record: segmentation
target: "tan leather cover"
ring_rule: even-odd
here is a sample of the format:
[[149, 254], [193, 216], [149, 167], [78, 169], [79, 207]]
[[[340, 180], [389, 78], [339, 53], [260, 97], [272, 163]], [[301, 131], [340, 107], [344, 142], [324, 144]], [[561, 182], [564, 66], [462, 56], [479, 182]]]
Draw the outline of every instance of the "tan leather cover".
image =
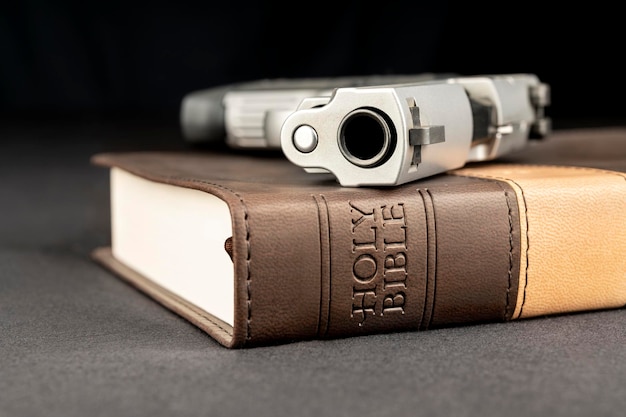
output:
[[[557, 256], [568, 256], [566, 240], [580, 233], [595, 232], [587, 226], [577, 230], [579, 200], [575, 178], [568, 178], [566, 198], [560, 198], [561, 182], [544, 176], [554, 171], [541, 167], [527, 167], [543, 180], [543, 195], [550, 195], [550, 203], [541, 205], [541, 193], [533, 197], [532, 207], [539, 220], [527, 216], [528, 201], [521, 201], [518, 186], [495, 172], [466, 175], [447, 174], [393, 188], [341, 188], [331, 176], [307, 174], [280, 155], [254, 155], [201, 151], [184, 153], [138, 152], [94, 155], [93, 164], [105, 167], [116, 166], [147, 179], [209, 192], [228, 202], [233, 220], [232, 257], [235, 267], [234, 281], [236, 310], [234, 326], [227, 326], [162, 290], [115, 260], [106, 248], [93, 251], [95, 259], [167, 307], [192, 321], [226, 347], [244, 347], [314, 338], [341, 337], [381, 332], [424, 329], [458, 324], [508, 320], [531, 315], [624, 305], [622, 293], [613, 293], [626, 277], [619, 263], [606, 270], [613, 278], [594, 276], [594, 286], [588, 291], [575, 288], [576, 295], [554, 303], [529, 279], [545, 273], [524, 261], [536, 259], [534, 234], [545, 228], [544, 244], [562, 248]], [[601, 220], [611, 213], [599, 209], [610, 202], [612, 209], [623, 200], [623, 190], [617, 185], [605, 188], [604, 179], [624, 178], [617, 174], [606, 174], [595, 180], [594, 194]], [[617, 138], [626, 139], [624, 132], [595, 132], [595, 142], [615, 144]], [[564, 204], [563, 218], [555, 225], [540, 211]], [[556, 162], [559, 150], [573, 144], [566, 133], [555, 140], [567, 143], [550, 152]], [[542, 257], [543, 269], [560, 268], [548, 253]], [[539, 145], [550, 150], [554, 140]], [[536, 159], [537, 147], [526, 154]], [[589, 256], [592, 269], [597, 259]], [[488, 164], [471, 168], [490, 169]], [[586, 164], [584, 158], [571, 163]], [[580, 140], [589, 138], [581, 131]], [[560, 224], [570, 227], [565, 232]]]
[[588, 168], [555, 166], [505, 165], [495, 164], [458, 170], [453, 174], [500, 180], [510, 185], [516, 193], [520, 214], [520, 223], [522, 251], [518, 298], [514, 318], [530, 317], [548, 314], [624, 306], [626, 302], [626, 175], [618, 172]]

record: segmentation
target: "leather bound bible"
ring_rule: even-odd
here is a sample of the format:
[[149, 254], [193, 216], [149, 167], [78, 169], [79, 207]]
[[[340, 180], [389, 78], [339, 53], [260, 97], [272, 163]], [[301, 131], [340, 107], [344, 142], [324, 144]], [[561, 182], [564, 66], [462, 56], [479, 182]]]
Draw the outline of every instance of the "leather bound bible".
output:
[[91, 161], [111, 172], [111, 246], [94, 249], [92, 258], [123, 279], [200, 328], [225, 347], [236, 348], [386, 332], [410, 331], [487, 322], [500, 322], [567, 313], [625, 307], [626, 296], [626, 129], [583, 129], [557, 132], [523, 151], [492, 163], [472, 164], [452, 172], [395, 187], [375, 188], [342, 188], [330, 174], [308, 174], [279, 155], [221, 151], [101, 153]]

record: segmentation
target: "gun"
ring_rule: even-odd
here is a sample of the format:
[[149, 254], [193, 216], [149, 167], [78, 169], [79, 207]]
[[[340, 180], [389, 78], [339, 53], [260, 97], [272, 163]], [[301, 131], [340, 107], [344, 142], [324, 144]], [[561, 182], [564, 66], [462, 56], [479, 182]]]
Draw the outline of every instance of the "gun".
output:
[[336, 87], [355, 87], [373, 85], [422, 82], [453, 76], [454, 74], [421, 73], [417, 74], [351, 76], [323, 78], [290, 78], [264, 79], [219, 86], [191, 92], [183, 97], [180, 110], [180, 121], [184, 139], [191, 144], [198, 144], [225, 141], [231, 148], [265, 149], [280, 149], [280, 128], [286, 117], [296, 110], [304, 98], [330, 95]]
[[498, 75], [457, 77], [413, 83], [336, 88], [330, 94], [304, 98], [296, 109], [285, 118], [280, 129], [280, 142], [283, 153], [290, 161], [312, 173], [331, 172], [342, 186], [393, 186], [462, 167], [465, 163], [491, 160], [525, 147], [529, 139], [543, 138], [551, 131], [551, 123], [544, 110], [550, 103], [550, 88], [533, 74]]

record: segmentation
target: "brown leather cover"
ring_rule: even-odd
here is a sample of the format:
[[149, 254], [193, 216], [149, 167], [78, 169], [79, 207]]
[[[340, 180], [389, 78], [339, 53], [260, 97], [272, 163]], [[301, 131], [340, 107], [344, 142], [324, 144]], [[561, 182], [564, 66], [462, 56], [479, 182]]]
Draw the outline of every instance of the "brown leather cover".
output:
[[[309, 175], [279, 155], [198, 151], [185, 153], [143, 152], [98, 154], [91, 162], [102, 167], [119, 167], [146, 179], [209, 192], [228, 202], [233, 220], [232, 257], [236, 271], [233, 281], [235, 288], [235, 323], [231, 327], [164, 290], [119, 263], [108, 248], [95, 249], [93, 258], [160, 302], [203, 329], [224, 346], [236, 348], [316, 338], [341, 337], [382, 332], [415, 330], [468, 323], [504, 321], [527, 316], [518, 310], [529, 292], [527, 285], [528, 257], [528, 220], [515, 183], [478, 172], [456, 175], [446, 174], [397, 187], [379, 188], [341, 188], [330, 175]], [[509, 162], [590, 166], [626, 171], [626, 132], [621, 130], [585, 130], [559, 133], [521, 153], [511, 156]], [[623, 264], [613, 264], [609, 286], [601, 284], [589, 289], [596, 301], [585, 304], [585, 292], [580, 290], [577, 301], [563, 308], [559, 303], [542, 304], [535, 314], [548, 314], [590, 308], [611, 308], [626, 304], [621, 292], [613, 297], [615, 286], [626, 286]], [[626, 185], [594, 194], [600, 200], [595, 203], [599, 223], [612, 214], [601, 210], [603, 194], [614, 202], [626, 198]], [[573, 204], [577, 198], [559, 199], [559, 181], [548, 181], [554, 192], [551, 202]], [[557, 232], [546, 238], [567, 253], [566, 244]], [[551, 175], [540, 165], [526, 168], [540, 175]], [[475, 164], [471, 169], [489, 169], [493, 164]], [[590, 187], [604, 191], [604, 183], [595, 181]], [[566, 205], [560, 215], [570, 216]], [[575, 227], [566, 238], [577, 236]], [[577, 220], [571, 217], [568, 225], [575, 225]], [[614, 255], [624, 255], [621, 246]]]

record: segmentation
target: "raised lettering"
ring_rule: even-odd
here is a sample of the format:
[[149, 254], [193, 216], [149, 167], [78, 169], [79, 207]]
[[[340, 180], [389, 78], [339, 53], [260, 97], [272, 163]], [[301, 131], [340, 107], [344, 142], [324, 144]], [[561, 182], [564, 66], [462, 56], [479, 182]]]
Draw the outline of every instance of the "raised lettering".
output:
[[353, 251], [373, 249], [376, 250], [377, 246], [377, 227], [375, 215], [375, 209], [370, 212], [363, 210], [350, 203], [351, 211], [353, 215], [352, 222]]
[[406, 287], [405, 283], [408, 276], [406, 266], [406, 255], [404, 252], [400, 252], [393, 255], [386, 256], [384, 264], [384, 288], [386, 289], [390, 286], [399, 286]]
[[[363, 221], [367, 218], [369, 218], [373, 219], [374, 215], [374, 211], [373, 209], [369, 212], [362, 210], [355, 205], [351, 202], [350, 201], [351, 212], [353, 215], [352, 221], [353, 225], [353, 230]], [[356, 215], [357, 217], [354, 216]]]
[[403, 203], [377, 206], [370, 209], [366, 209], [351, 202], [352, 224], [352, 251], [354, 255], [352, 266], [352, 289], [353, 293], [351, 317], [358, 320], [359, 326], [365, 325], [367, 317], [395, 314], [404, 314], [406, 303], [406, 295], [404, 291], [407, 287], [408, 274], [407, 269], [408, 262], [407, 251], [407, 225]]
[[376, 315], [375, 311], [377, 299], [376, 292], [372, 289], [370, 290], [353, 290], [353, 294], [352, 317], [357, 318], [359, 322], [359, 326], [362, 326], [366, 319], [367, 315]]
[[402, 292], [398, 292], [398, 293], [386, 295], [383, 300], [382, 315], [392, 313], [399, 313], [404, 314], [404, 309], [406, 298], [405, 294]]
[[354, 261], [353, 266], [353, 274], [356, 279], [361, 282], [368, 282], [375, 278], [377, 271], [377, 263], [375, 258], [371, 255], [366, 253], [361, 255]]

